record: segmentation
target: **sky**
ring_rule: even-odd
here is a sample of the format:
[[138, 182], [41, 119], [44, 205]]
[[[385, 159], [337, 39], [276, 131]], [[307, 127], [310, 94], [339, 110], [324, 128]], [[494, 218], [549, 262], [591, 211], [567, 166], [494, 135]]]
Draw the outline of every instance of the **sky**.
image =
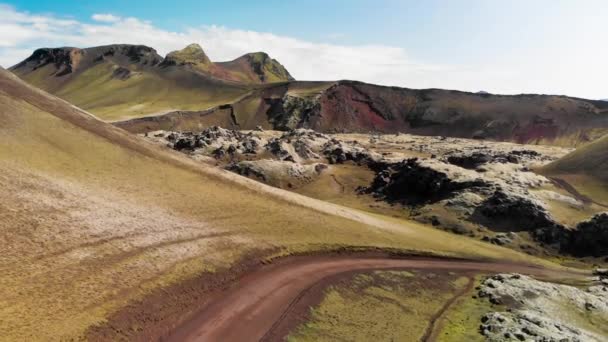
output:
[[442, 88], [508, 94], [529, 93], [560, 94], [594, 99], [608, 98], [608, 23], [608, 0], [545, 0], [523, 1], [460, 0], [394, 1], [390, 0], [226, 1], [130, 1], [108, 0], [91, 2], [79, 1], [0, 0], [0, 66], [9, 67], [29, 56], [35, 48], [65, 46], [85, 47], [117, 43], [143, 44], [153, 47], [162, 55], [192, 43], [200, 44], [213, 61], [230, 60], [248, 52], [265, 51], [284, 65], [297, 80], [326, 80], [351, 79], [380, 84], [413, 88]]

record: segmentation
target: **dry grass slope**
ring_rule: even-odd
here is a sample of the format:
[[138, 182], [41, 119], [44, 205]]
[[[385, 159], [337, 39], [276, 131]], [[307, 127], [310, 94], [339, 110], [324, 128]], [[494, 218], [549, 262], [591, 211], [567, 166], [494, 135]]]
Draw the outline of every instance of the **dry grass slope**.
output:
[[583, 146], [546, 167], [547, 171], [559, 173], [570, 173], [574, 174], [579, 173], [594, 177], [601, 181], [608, 182], [608, 134], [598, 140]]
[[579, 148], [573, 152], [554, 162], [548, 165], [540, 171], [545, 174], [563, 179], [572, 185], [581, 194], [588, 197], [597, 202], [604, 204], [608, 203], [608, 135], [603, 137]]
[[172, 284], [206, 271], [214, 271], [228, 266], [248, 251], [279, 248], [281, 254], [340, 246], [366, 246], [389, 247], [467, 257], [543, 262], [506, 249], [440, 232], [424, 226], [375, 216], [279, 190], [197, 163], [170, 151], [153, 146], [93, 116], [66, 102], [28, 85], [4, 70], [0, 70], [0, 251], [0, 340], [54, 340], [78, 338], [90, 326], [101, 322], [113, 312], [154, 289]]
[[293, 79], [284, 67], [264, 53], [247, 54], [231, 62], [212, 63], [199, 45], [192, 44], [181, 50], [171, 52], [164, 59], [152, 48], [140, 45], [123, 45], [119, 44], [81, 49], [68, 47], [51, 49], [38, 49], [28, 58], [10, 69], [14, 73], [31, 84], [47, 91], [96, 114], [104, 120], [113, 121], [145, 116], [177, 110], [202, 110], [222, 104], [233, 102], [264, 83], [285, 82]]
[[161, 74], [157, 72], [149, 71], [139, 72], [125, 80], [109, 77], [118, 66], [111, 63], [101, 63], [70, 76], [68, 80], [61, 80], [54, 76], [47, 76], [53, 72], [54, 66], [48, 65], [27, 73], [16, 72], [22, 79], [35, 86], [48, 91], [80, 107], [85, 108], [104, 120], [111, 121], [126, 119], [171, 111], [176, 109], [185, 110], [199, 110], [234, 101], [249, 91], [248, 87], [227, 84], [210, 80], [184, 70], [174, 70]]

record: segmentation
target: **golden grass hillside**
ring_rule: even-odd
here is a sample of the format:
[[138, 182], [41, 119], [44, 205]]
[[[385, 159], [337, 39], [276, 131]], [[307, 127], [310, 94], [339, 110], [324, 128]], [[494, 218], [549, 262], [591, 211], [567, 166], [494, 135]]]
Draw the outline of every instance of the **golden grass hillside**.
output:
[[197, 163], [170, 151], [150, 145], [118, 128], [108, 124], [66, 102], [28, 85], [0, 68], [0, 250], [0, 340], [60, 340], [78, 338], [90, 326], [101, 322], [112, 313], [153, 290], [200, 274], [229, 266], [246, 253], [256, 250], [274, 249], [279, 254], [315, 250], [338, 246], [378, 246], [470, 257], [542, 262], [509, 250], [402, 221], [386, 219], [279, 190]]
[[608, 203], [608, 134], [601, 138], [583, 146], [540, 170], [542, 173], [565, 180], [584, 196], [586, 196], [593, 200], [604, 204]]
[[598, 140], [583, 146], [546, 167], [546, 170], [558, 173], [583, 174], [593, 177], [601, 181], [608, 182], [608, 134]]
[[14, 70], [16, 74], [29, 83], [35, 86], [46, 90], [60, 97], [92, 112], [101, 118], [108, 121], [120, 120], [177, 110], [200, 110], [230, 102], [249, 92], [249, 87], [242, 85], [232, 85], [207, 79], [194, 73], [178, 69], [164, 73], [152, 70], [133, 71], [132, 76], [126, 79], [119, 79], [110, 77], [119, 66], [111, 61], [94, 65], [84, 70], [80, 70], [73, 75], [62, 76], [67, 80], [58, 80], [53, 74], [55, 67], [50, 64], [30, 72]]

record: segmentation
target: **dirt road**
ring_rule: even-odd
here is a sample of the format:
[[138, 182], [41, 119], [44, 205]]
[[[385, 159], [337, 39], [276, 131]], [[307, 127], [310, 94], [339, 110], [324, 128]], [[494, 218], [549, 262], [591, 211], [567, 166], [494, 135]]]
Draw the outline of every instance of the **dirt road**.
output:
[[530, 266], [506, 263], [477, 262], [456, 260], [414, 258], [406, 259], [340, 257], [301, 257], [290, 262], [270, 266], [244, 276], [235, 286], [221, 293], [189, 321], [175, 330], [168, 340], [175, 341], [257, 341], [263, 338], [288, 311], [290, 307], [304, 296], [309, 288], [325, 278], [339, 273], [375, 269], [447, 269], [455, 271], [504, 272], [515, 272], [551, 278], [559, 278], [584, 275], [582, 274], [549, 270]]

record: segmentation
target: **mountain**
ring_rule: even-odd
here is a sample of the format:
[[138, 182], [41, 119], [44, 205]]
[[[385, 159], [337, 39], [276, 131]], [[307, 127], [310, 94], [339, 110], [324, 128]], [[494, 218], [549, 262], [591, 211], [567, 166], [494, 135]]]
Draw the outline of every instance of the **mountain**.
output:
[[292, 81], [294, 80], [287, 70], [277, 61], [271, 58], [264, 52], [249, 53], [232, 61], [212, 63], [199, 44], [192, 44], [181, 50], [172, 52], [168, 54], [161, 64], [162, 67], [177, 65], [178, 66], [185, 66], [195, 71], [210, 75], [215, 78], [230, 81], [248, 83], [266, 83]]
[[[248, 261], [257, 256], [280, 255], [349, 246], [378, 246], [446, 255], [531, 260], [528, 256], [480, 242], [411, 223], [385, 219], [266, 186], [191, 160], [179, 154], [147, 143], [135, 136], [102, 121], [65, 101], [34, 88], [0, 67], [0, 269], [0, 299], [0, 330], [5, 340], [82, 340], [89, 329], [155, 290], [231, 267], [246, 256]], [[171, 303], [143, 314], [130, 316], [129, 324], [151, 332], [159, 325], [149, 314], [167, 323], [169, 311], [185, 314], [172, 304], [182, 295], [192, 303], [193, 287], [187, 286], [181, 292], [172, 292]], [[70, 63], [59, 66], [63, 70], [76, 70], [83, 64]], [[139, 55], [139, 63], [157, 60], [156, 55]], [[139, 328], [112, 332], [116, 334], [134, 334]], [[112, 336], [108, 340], [129, 339]]]
[[289, 81], [293, 81], [294, 79], [285, 68], [277, 60], [270, 58], [265, 52], [256, 52], [254, 53], [249, 53], [234, 60], [233, 61], [217, 63], [220, 67], [230, 71], [235, 79], [235, 80], [255, 82], [266, 83], [272, 83]]
[[82, 49], [70, 47], [38, 49], [29, 57], [9, 70], [28, 82], [93, 112], [100, 117], [109, 120], [123, 119], [178, 109], [195, 110], [234, 101], [256, 86], [264, 83], [289, 81], [294, 79], [280, 63], [263, 53], [247, 54], [231, 62], [219, 63], [212, 63], [198, 44], [192, 44], [182, 50], [171, 52], [164, 58], [150, 47], [139, 45], [110, 45]]
[[576, 146], [593, 140], [608, 132], [608, 102], [562, 96], [524, 94], [511, 96], [437, 89], [413, 89], [381, 86], [352, 81], [320, 82], [294, 81], [283, 66], [263, 53], [248, 54], [229, 62], [212, 63], [200, 46], [193, 43], [182, 50], [171, 52], [163, 59], [153, 48], [133, 45], [112, 45], [85, 49], [65, 48], [36, 50], [29, 58], [13, 67], [11, 71], [30, 83], [90, 111], [101, 119], [114, 122], [121, 127], [133, 132], [143, 132], [161, 129], [195, 130], [213, 124], [248, 130], [259, 126], [281, 130], [302, 127], [325, 132], [401, 132], [425, 135], [435, 135], [569, 146]]
[[351, 81], [333, 82], [291, 82], [284, 84], [270, 85], [255, 91], [235, 102], [202, 111], [178, 111], [164, 115], [139, 118], [116, 123], [120, 127], [139, 133], [160, 129], [171, 130], [197, 130], [200, 126], [213, 125], [244, 129], [252, 129], [259, 125], [265, 128], [284, 130], [302, 127], [324, 132], [365, 132], [406, 133], [510, 141], [521, 143], [543, 143], [568, 146], [575, 146], [595, 139], [608, 131], [608, 103], [560, 96], [538, 95], [520, 95], [508, 96], [435, 89], [421, 90], [381, 86]]

